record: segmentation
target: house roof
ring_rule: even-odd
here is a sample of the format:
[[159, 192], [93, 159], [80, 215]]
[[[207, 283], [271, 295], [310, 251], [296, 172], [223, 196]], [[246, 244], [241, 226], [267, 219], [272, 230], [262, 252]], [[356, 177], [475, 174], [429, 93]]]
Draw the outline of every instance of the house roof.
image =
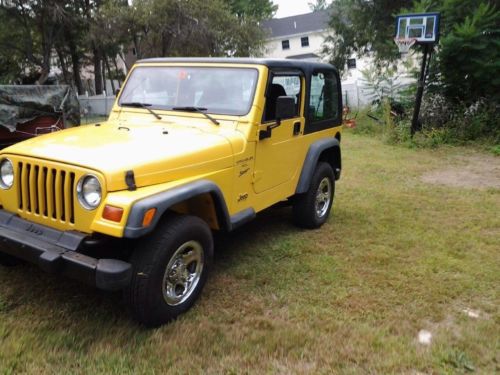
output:
[[265, 20], [260, 24], [264, 30], [268, 31], [271, 38], [281, 37], [305, 33], [313, 31], [322, 30], [326, 29], [328, 26], [328, 22], [330, 18], [330, 12], [327, 10], [318, 11], [284, 18]]

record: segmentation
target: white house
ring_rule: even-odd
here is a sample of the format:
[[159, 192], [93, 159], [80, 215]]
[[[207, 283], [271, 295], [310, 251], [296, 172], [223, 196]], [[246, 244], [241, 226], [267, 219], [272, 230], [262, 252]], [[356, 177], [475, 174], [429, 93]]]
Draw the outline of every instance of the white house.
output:
[[[323, 10], [284, 18], [272, 19], [262, 22], [261, 27], [268, 33], [268, 37], [266, 41], [264, 57], [271, 58], [301, 59], [311, 61], [321, 61], [325, 60], [321, 53], [322, 45], [327, 35], [332, 32], [329, 28], [328, 24], [330, 17], [330, 12], [335, 10]], [[342, 85], [344, 97], [344, 103], [354, 107], [361, 106], [368, 104], [370, 100], [365, 89], [363, 87], [363, 79], [362, 70], [369, 68], [372, 63], [372, 59], [368, 57], [363, 57], [351, 56], [347, 61], [347, 65], [342, 78]]]
[[299, 59], [314, 61], [320, 60], [320, 50], [325, 37], [328, 24], [329, 16], [328, 11], [320, 11], [283, 18], [276, 19], [272, 19], [262, 22], [262, 26], [269, 36], [266, 42], [266, 57], [278, 58]]

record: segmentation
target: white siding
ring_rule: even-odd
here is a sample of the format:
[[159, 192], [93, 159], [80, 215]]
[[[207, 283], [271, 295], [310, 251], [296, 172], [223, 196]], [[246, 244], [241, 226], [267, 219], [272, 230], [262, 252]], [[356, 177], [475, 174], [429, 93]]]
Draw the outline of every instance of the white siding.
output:
[[[271, 58], [287, 58], [291, 56], [307, 54], [313, 53], [319, 56], [324, 38], [324, 34], [321, 32], [309, 32], [311, 33], [293, 35], [280, 37], [269, 39], [266, 43], [266, 49], [265, 56]], [[301, 37], [309, 37], [309, 47], [301, 47]], [[282, 40], [289, 40], [290, 45], [290, 49], [282, 50]]]

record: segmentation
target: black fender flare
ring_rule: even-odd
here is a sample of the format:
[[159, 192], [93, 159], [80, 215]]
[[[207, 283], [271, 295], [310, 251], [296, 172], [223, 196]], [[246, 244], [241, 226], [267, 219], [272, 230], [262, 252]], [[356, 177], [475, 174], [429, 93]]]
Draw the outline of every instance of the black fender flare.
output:
[[[295, 193], [298, 194], [304, 193], [308, 191], [313, 174], [317, 164], [321, 155], [325, 150], [332, 149], [337, 149], [340, 157], [340, 141], [336, 138], [332, 137], [319, 140], [311, 144], [305, 158], [302, 169], [296, 189]], [[340, 172], [341, 164], [339, 159], [338, 171], [334, 170], [336, 178], [337, 180], [340, 176]]]
[[[252, 209], [246, 209], [230, 217], [222, 192], [219, 187], [213, 182], [209, 180], [198, 180], [193, 182], [158, 193], [140, 200], [134, 203], [128, 217], [123, 236], [126, 238], [136, 238], [141, 237], [153, 231], [164, 213], [171, 207], [176, 204], [197, 196], [208, 193], [212, 196], [216, 210], [217, 218], [220, 227], [225, 230], [230, 231], [254, 218], [256, 212]], [[142, 226], [144, 215], [151, 208], [158, 209], [152, 223], [147, 227]]]

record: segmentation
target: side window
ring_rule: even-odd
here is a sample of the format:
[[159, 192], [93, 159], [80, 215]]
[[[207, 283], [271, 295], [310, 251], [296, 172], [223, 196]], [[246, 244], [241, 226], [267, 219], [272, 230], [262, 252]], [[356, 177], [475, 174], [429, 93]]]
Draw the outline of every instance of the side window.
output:
[[338, 118], [339, 114], [337, 79], [334, 72], [330, 72], [316, 72], [311, 77], [311, 85], [309, 107], [309, 119], [313, 122], [317, 122], [325, 120], [333, 120]]
[[298, 75], [275, 75], [272, 79], [270, 85], [267, 90], [264, 121], [271, 121], [275, 119], [276, 105], [277, 98], [281, 96], [292, 96], [295, 100], [296, 116], [300, 117], [300, 112], [301, 82], [301, 77]]

